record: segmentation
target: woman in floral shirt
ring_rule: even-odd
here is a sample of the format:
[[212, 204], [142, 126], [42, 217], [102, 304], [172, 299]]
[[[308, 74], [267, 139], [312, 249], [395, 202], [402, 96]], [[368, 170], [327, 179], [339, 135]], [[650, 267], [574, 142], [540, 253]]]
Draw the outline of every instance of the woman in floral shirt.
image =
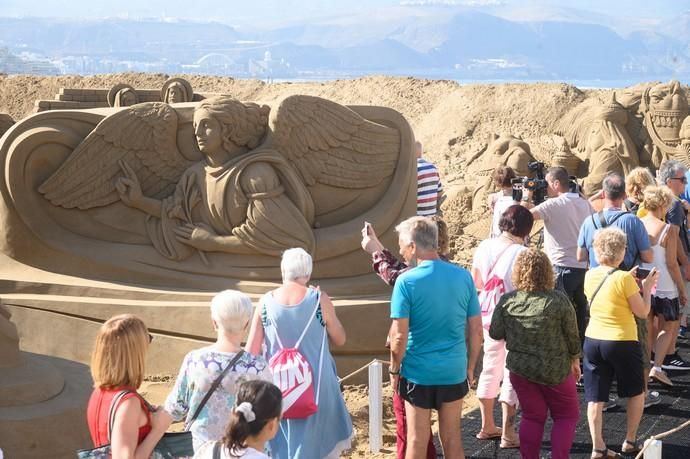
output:
[[[192, 351], [185, 356], [174, 387], [165, 402], [165, 409], [176, 421], [185, 420], [186, 429], [192, 431], [195, 451], [208, 441], [219, 441], [223, 436], [235, 399], [239, 385], [245, 381], [255, 379], [272, 380], [266, 361], [261, 357], [244, 353], [233, 363], [237, 353], [242, 351], [241, 340], [247, 329], [252, 313], [251, 300], [243, 293], [227, 289], [215, 296], [211, 303], [211, 317], [218, 339], [212, 345]], [[220, 373], [232, 362], [233, 366], [213, 393], [193, 423], [188, 425], [202, 400]]]

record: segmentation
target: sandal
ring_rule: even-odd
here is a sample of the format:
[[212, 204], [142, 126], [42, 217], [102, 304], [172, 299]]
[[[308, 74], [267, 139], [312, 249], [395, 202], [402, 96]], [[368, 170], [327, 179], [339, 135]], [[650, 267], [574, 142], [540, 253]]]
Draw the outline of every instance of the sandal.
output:
[[620, 454], [614, 451], [607, 448], [602, 449], [592, 449], [591, 459], [598, 459], [619, 458], [623, 458]]
[[[625, 439], [621, 449], [622, 454], [634, 454], [638, 453], [641, 449], [643, 447], [639, 443]], [[627, 445], [630, 449], [624, 449]]]
[[499, 438], [502, 436], [502, 431], [500, 428], [496, 428], [496, 430], [492, 433], [485, 432], [484, 430], [480, 430], [479, 433], [476, 434], [476, 438], [480, 440], [490, 440], [494, 439]]
[[501, 437], [500, 448], [503, 449], [516, 449], [520, 447], [520, 443], [518, 439], [511, 440], [504, 437]]

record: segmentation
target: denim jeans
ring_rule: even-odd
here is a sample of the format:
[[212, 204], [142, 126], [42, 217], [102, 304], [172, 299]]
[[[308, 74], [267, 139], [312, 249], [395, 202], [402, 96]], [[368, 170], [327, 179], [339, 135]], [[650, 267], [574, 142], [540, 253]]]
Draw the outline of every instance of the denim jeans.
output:
[[584, 284], [586, 269], [560, 266], [554, 266], [554, 270], [556, 277], [556, 288], [566, 294], [575, 308], [577, 322], [581, 345], [584, 341], [584, 335], [589, 316], [588, 306], [588, 302], [584, 292]]

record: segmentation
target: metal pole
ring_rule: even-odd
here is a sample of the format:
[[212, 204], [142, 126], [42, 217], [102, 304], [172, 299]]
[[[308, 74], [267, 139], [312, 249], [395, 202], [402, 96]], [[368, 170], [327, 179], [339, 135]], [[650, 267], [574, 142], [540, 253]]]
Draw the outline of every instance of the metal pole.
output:
[[378, 453], [382, 447], [382, 385], [382, 363], [375, 359], [369, 366], [369, 437], [370, 451], [373, 453]]

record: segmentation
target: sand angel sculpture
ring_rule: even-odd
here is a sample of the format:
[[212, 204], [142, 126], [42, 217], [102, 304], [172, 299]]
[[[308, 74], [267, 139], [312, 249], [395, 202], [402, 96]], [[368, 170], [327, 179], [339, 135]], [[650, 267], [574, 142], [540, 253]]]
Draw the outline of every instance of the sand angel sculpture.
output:
[[163, 85], [161, 91], [161, 100], [169, 104], [177, 103], [190, 102], [193, 100], [194, 93], [191, 84], [186, 80], [182, 78], [169, 78]]
[[135, 90], [132, 86], [125, 84], [117, 84], [110, 89], [107, 96], [109, 106], [114, 107], [125, 107], [134, 105], [138, 103], [138, 97]]
[[208, 266], [208, 253], [279, 256], [286, 248], [301, 247], [321, 257], [334, 254], [338, 247], [336, 226], [378, 204], [391, 181], [401, 157], [401, 133], [396, 129], [369, 121], [347, 107], [316, 97], [292, 96], [283, 100], [269, 119], [269, 106], [241, 102], [226, 95], [203, 100], [193, 111], [193, 133], [203, 159], [193, 160], [178, 149], [178, 116], [176, 110], [166, 103], [144, 103], [117, 112], [103, 119], [54, 173], [40, 185], [39, 190], [53, 205], [68, 209], [92, 209], [121, 204], [145, 213], [145, 229], [148, 240], [164, 258], [180, 262], [196, 254]]

